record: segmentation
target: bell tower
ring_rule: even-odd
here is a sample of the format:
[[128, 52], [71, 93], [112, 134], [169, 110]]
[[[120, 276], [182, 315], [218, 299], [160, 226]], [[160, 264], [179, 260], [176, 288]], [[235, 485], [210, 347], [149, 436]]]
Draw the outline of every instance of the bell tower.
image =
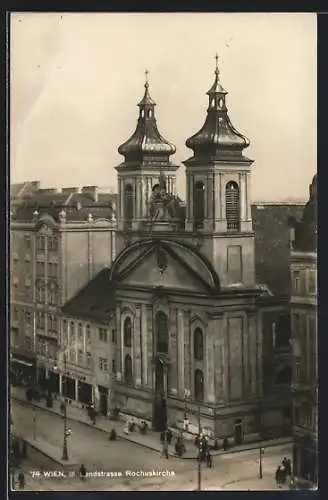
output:
[[144, 87], [145, 91], [142, 100], [138, 103], [139, 115], [135, 131], [131, 137], [118, 148], [118, 152], [124, 157], [124, 161], [116, 168], [118, 175], [118, 198], [117, 215], [119, 252], [122, 248], [120, 244], [120, 235], [127, 239], [134, 239], [144, 231], [145, 224], [148, 219], [149, 204], [154, 189], [158, 188], [161, 178], [165, 180], [166, 191], [174, 196], [176, 191], [176, 172], [179, 167], [171, 163], [170, 156], [174, 154], [176, 150], [175, 146], [163, 138], [158, 130], [155, 115], [155, 108], [156, 104], [151, 97], [149, 92], [148, 71], [144, 71], [146, 78]]
[[[250, 187], [251, 167], [253, 161], [243, 155], [243, 150], [249, 146], [249, 140], [234, 128], [230, 120], [226, 103], [227, 91], [222, 87], [219, 76], [218, 55], [216, 55], [215, 79], [213, 84], [207, 93], [209, 99], [206, 119], [203, 127], [186, 141], [186, 146], [193, 151], [193, 156], [184, 162], [186, 169], [186, 194], [187, 198], [186, 217], [186, 231], [203, 236], [203, 251], [212, 262], [220, 276], [226, 275], [228, 282], [240, 282], [251, 284], [255, 281], [254, 264], [254, 237], [252, 227]], [[232, 272], [231, 267], [238, 267], [239, 272]], [[236, 256], [231, 260], [230, 253]]]

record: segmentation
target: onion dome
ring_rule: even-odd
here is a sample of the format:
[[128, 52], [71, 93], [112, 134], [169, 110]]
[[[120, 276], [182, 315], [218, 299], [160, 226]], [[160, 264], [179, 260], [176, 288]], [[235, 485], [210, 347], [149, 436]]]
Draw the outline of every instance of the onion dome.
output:
[[169, 157], [176, 152], [175, 146], [163, 138], [159, 132], [157, 126], [154, 109], [156, 105], [149, 93], [149, 85], [147, 77], [149, 71], [146, 71], [145, 93], [138, 105], [139, 109], [139, 116], [136, 129], [132, 136], [118, 148], [118, 152], [125, 157], [125, 163], [157, 163], [163, 165], [170, 163]]
[[250, 145], [249, 140], [236, 130], [233, 126], [228, 115], [226, 104], [226, 99], [227, 91], [222, 87], [219, 76], [218, 57], [216, 54], [216, 60], [215, 79], [213, 84], [207, 93], [209, 97], [209, 106], [207, 110], [207, 116], [204, 124], [200, 131], [186, 140], [186, 146], [194, 151], [194, 156], [193, 160], [203, 159], [216, 160], [242, 159], [242, 151]]

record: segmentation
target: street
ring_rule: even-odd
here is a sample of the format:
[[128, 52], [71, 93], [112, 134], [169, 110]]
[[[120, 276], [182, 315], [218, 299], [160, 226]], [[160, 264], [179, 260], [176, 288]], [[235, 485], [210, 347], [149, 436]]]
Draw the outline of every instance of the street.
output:
[[[98, 491], [123, 490], [127, 491], [148, 490], [197, 490], [197, 460], [185, 460], [171, 457], [167, 460], [158, 453], [123, 440], [110, 441], [105, 433], [95, 428], [88, 427], [76, 421], [70, 420], [69, 425], [73, 432], [68, 439], [69, 455], [85, 466], [88, 472], [95, 472], [100, 477], [90, 477], [84, 483], [75, 477], [55, 478], [45, 477], [45, 473], [56, 468], [46, 457], [41, 465], [36, 459], [34, 452], [30, 452], [22, 467], [26, 476], [26, 490], [40, 491], [53, 490], [77, 490]], [[275, 470], [283, 456], [290, 457], [291, 445], [282, 445], [266, 449], [263, 458], [263, 480], [258, 479], [259, 467], [259, 449], [221, 455], [214, 458], [214, 469], [209, 469], [202, 465], [202, 489], [240, 489], [261, 490], [276, 489], [274, 478]], [[63, 438], [63, 419], [55, 414], [36, 408], [36, 440], [41, 440], [61, 449]], [[18, 434], [24, 437], [31, 437], [33, 433], [33, 412], [31, 407], [12, 401], [12, 416]]]

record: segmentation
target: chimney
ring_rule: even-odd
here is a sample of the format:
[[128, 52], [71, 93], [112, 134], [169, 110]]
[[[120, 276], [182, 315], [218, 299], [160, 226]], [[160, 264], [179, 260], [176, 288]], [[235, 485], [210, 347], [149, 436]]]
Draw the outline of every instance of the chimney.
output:
[[40, 188], [38, 192], [41, 194], [56, 194], [58, 192], [57, 188], [42, 188], [41, 190]]
[[94, 202], [98, 202], [98, 187], [96, 186], [85, 186], [83, 187], [82, 188], [82, 194], [85, 194], [91, 197]]
[[79, 188], [77, 187], [63, 187], [62, 189], [62, 193], [65, 194], [79, 193]]

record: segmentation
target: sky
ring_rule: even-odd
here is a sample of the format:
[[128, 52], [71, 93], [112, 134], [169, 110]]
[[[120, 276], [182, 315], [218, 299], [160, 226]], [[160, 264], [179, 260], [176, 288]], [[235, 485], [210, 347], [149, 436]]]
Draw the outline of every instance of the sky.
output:
[[149, 71], [150, 94], [157, 104], [156, 115], [159, 132], [178, 148], [171, 160], [178, 165], [177, 186], [180, 196], [185, 196], [185, 169], [181, 162], [193, 155], [185, 145], [186, 139], [198, 131], [204, 123], [208, 101], [206, 93], [214, 81], [215, 56], [218, 52], [221, 83], [228, 92], [227, 103], [230, 118], [235, 128], [248, 137], [251, 143], [245, 154], [254, 161], [252, 168], [252, 200], [274, 201], [288, 199], [307, 199], [309, 182], [316, 171], [317, 132], [316, 75], [316, 14], [286, 13], [235, 14], [219, 13], [190, 14], [164, 13], [114, 14], [110, 13], [16, 13], [11, 15], [10, 44], [10, 88], [11, 182], [40, 180], [42, 187], [51, 187], [95, 185], [116, 187], [116, 166], [123, 160], [116, 148], [130, 137], [135, 128], [138, 114], [137, 104], [144, 92], [145, 68]]

